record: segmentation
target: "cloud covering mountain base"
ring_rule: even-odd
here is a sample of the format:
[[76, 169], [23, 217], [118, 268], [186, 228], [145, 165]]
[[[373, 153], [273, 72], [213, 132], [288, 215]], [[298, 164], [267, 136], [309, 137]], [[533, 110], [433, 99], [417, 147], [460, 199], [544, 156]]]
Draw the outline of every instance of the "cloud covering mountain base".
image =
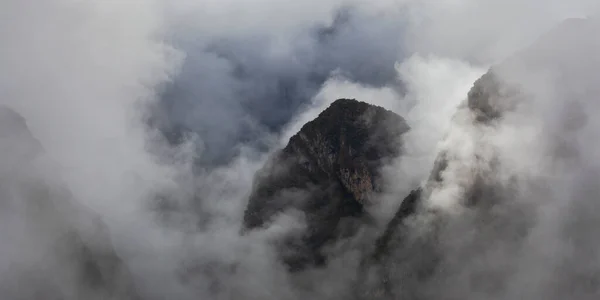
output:
[[[406, 155], [383, 169], [390, 184], [372, 213], [381, 232], [406, 195], [421, 184], [425, 189], [424, 212], [406, 222], [412, 234], [390, 259], [388, 298], [409, 295], [429, 299], [564, 299], [597, 299], [597, 245], [595, 239], [598, 168], [597, 112], [598, 20], [562, 22], [567, 17], [590, 16], [599, 9], [597, 1], [407, 1], [254, 1], [90, 1], [52, 0], [36, 3], [12, 0], [0, 2], [0, 103], [20, 113], [44, 150], [31, 169], [42, 183], [70, 191], [73, 201], [100, 216], [110, 232], [110, 245], [127, 266], [141, 299], [345, 299], [362, 295], [356, 289], [362, 252], [347, 251], [324, 267], [290, 275], [277, 259], [271, 243], [288, 230], [304, 225], [293, 215], [284, 215], [272, 227], [243, 236], [239, 231], [254, 175], [272, 152], [286, 144], [289, 137], [337, 98], [353, 98], [385, 107], [404, 117], [412, 128], [405, 136]], [[15, 267], [35, 264], [33, 257], [53, 252], [38, 231], [23, 230], [39, 220], [9, 205], [3, 207], [0, 236], [0, 283], [12, 281]], [[484, 108], [471, 103], [473, 83], [493, 64], [500, 82], [520, 91], [516, 96], [504, 90]], [[414, 252], [431, 248], [442, 270], [417, 280], [409, 272], [421, 262]], [[80, 299], [77, 280], [64, 280], [58, 286], [62, 299]], [[31, 298], [27, 291], [48, 280], [22, 280], [11, 295], [15, 299]], [[446, 162], [437, 182], [427, 181], [440, 153]], [[11, 157], [0, 153], [1, 173], [12, 172]], [[46, 273], [64, 274], [64, 266], [49, 261]], [[14, 236], [21, 236], [23, 249], [12, 248]], [[26, 245], [36, 245], [40, 255], [30, 256]], [[88, 224], [73, 213], [73, 222], [83, 228]], [[468, 193], [476, 193], [477, 202], [465, 203]], [[484, 83], [482, 95], [495, 88]], [[15, 199], [39, 196], [19, 193]]]

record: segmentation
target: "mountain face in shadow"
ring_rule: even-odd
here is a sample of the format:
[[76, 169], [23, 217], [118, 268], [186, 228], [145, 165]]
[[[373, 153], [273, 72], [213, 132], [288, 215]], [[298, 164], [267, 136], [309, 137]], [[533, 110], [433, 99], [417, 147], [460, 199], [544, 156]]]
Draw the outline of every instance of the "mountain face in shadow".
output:
[[99, 215], [78, 203], [61, 183], [46, 178], [39, 171], [39, 162], [45, 159], [42, 145], [29, 131], [25, 119], [12, 109], [2, 106], [0, 110], [0, 145], [2, 152], [0, 163], [0, 235], [3, 245], [3, 252], [0, 262], [2, 266], [10, 265], [10, 271], [2, 275], [3, 279], [0, 285], [0, 293], [7, 299], [138, 299], [133, 282], [133, 278], [113, 247], [106, 226]]
[[371, 195], [380, 189], [379, 168], [399, 155], [401, 150], [401, 135], [409, 129], [401, 117], [385, 109], [354, 100], [342, 99], [336, 101], [314, 120], [304, 125], [300, 131], [290, 139], [288, 145], [273, 156], [256, 176], [254, 187], [244, 217], [244, 225], [247, 230], [267, 226], [281, 215], [295, 211], [303, 216], [306, 229], [284, 242], [283, 259], [291, 269], [300, 269], [309, 264], [324, 265], [327, 258], [321, 251], [324, 246], [342, 235], [352, 235], [353, 227], [359, 226], [359, 220], [366, 217], [365, 206], [368, 206]]

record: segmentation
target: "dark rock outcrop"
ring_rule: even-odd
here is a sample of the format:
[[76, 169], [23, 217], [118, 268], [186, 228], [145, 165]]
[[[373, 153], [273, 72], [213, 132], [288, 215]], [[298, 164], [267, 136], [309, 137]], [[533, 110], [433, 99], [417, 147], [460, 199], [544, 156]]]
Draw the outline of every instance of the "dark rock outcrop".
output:
[[271, 158], [263, 169], [258, 172], [255, 179], [255, 185], [244, 216], [244, 225], [247, 230], [264, 226], [272, 222], [280, 213], [293, 209], [298, 210], [304, 213], [307, 229], [296, 237], [292, 237], [284, 243], [284, 261], [293, 269], [300, 269], [309, 264], [323, 264], [327, 258], [322, 252], [322, 247], [342, 234], [351, 234], [352, 230], [339, 225], [346, 219], [358, 219], [365, 216], [365, 209], [372, 194], [380, 189], [379, 169], [383, 164], [399, 155], [401, 150], [401, 135], [409, 129], [401, 117], [385, 109], [354, 100], [341, 99], [336, 101], [315, 119], [303, 126], [299, 133], [293, 136], [286, 147]]

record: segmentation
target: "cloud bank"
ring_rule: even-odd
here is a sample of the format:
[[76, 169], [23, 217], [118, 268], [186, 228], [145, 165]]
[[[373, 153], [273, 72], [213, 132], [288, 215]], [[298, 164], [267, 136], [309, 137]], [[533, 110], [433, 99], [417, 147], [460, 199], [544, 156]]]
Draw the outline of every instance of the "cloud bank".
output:
[[[482, 146], [492, 148], [503, 163], [499, 174], [538, 180], [553, 192], [537, 193], [528, 185], [517, 198], [535, 203], [536, 223], [502, 292], [482, 294], [467, 281], [477, 268], [465, 262], [456, 281], [445, 281], [439, 291], [457, 297], [493, 296], [501, 300], [526, 295], [530, 298], [546, 297], [552, 269], [564, 257], [565, 278], [575, 282], [579, 271], [595, 264], [593, 233], [584, 230], [594, 226], [593, 199], [597, 196], [593, 184], [597, 172], [595, 108], [592, 100], [599, 94], [592, 87], [597, 54], [565, 47], [560, 57], [571, 58], [551, 63], [550, 67], [573, 66], [568, 88], [562, 80], [545, 81], [520, 69], [505, 73], [505, 77], [523, 79], [536, 97], [532, 105], [506, 115], [506, 121], [490, 132], [462, 119], [464, 111], [455, 112], [475, 80], [490, 66], [505, 59], [566, 18], [590, 15], [598, 11], [597, 1], [502, 1], [498, 0], [414, 1], [270, 1], [88, 1], [52, 0], [36, 3], [12, 0], [0, 2], [0, 102], [21, 114], [44, 149], [44, 158], [35, 171], [42, 180], [69, 189], [76, 201], [101, 215], [110, 229], [113, 245], [130, 267], [143, 299], [306, 299], [345, 298], [352, 280], [347, 262], [357, 258], [347, 255], [326, 269], [291, 276], [276, 261], [269, 242], [295, 223], [286, 219], [264, 232], [241, 237], [238, 229], [253, 175], [269, 153], [286, 142], [286, 138], [336, 98], [347, 97], [381, 105], [405, 117], [413, 129], [406, 138], [407, 154], [388, 170], [390, 180], [397, 183], [382, 202], [382, 224], [390, 217], [387, 207], [397, 207], [405, 193], [427, 177], [439, 150], [456, 152], [456, 172], [470, 168], [466, 164]], [[1, 245], [0, 281], [10, 276], [12, 260], [31, 264], [30, 257]], [[575, 92], [588, 122], [573, 134], [568, 124], [581, 117], [562, 104]], [[15, 209], [15, 219], [8, 220], [0, 238], [6, 245], [30, 216]], [[585, 299], [594, 292], [575, 290], [570, 285], [551, 295]], [[487, 270], [510, 259], [503, 253], [483, 258], [482, 268]], [[555, 163], [542, 154], [551, 151], [576, 153]], [[441, 188], [444, 207], [456, 205], [452, 190]], [[477, 238], [450, 249], [464, 255]], [[167, 207], [158, 214], [152, 209], [162, 194]], [[575, 239], [572, 244], [556, 234], [559, 229]], [[448, 172], [454, 179], [471, 177]], [[598, 42], [592, 31], [587, 37], [592, 42]], [[40, 237], [33, 233], [24, 245]], [[449, 180], [444, 188], [452, 188], [455, 181]], [[527, 280], [538, 280], [525, 287]]]

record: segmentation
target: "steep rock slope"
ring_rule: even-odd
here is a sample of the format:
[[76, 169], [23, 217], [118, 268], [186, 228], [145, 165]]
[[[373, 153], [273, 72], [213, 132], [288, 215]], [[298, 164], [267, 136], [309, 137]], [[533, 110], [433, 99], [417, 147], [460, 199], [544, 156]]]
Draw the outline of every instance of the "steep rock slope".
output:
[[98, 215], [76, 202], [68, 190], [53, 178], [47, 178], [38, 167], [44, 153], [42, 146], [31, 134], [23, 117], [10, 108], [0, 106], [0, 211], [0, 238], [3, 244], [3, 253], [0, 264], [3, 268], [9, 265], [9, 271], [2, 273], [0, 284], [0, 293], [7, 299], [137, 299], [132, 277], [127, 268], [113, 248], [105, 225]]
[[293, 136], [286, 147], [274, 155], [258, 173], [255, 178], [255, 185], [244, 216], [244, 226], [249, 229], [265, 226], [274, 221], [280, 213], [293, 210], [300, 211], [304, 216], [307, 229], [300, 234], [287, 240], [282, 247], [284, 261], [293, 269], [299, 269], [309, 264], [324, 264], [327, 257], [321, 250], [327, 243], [344, 234], [353, 234], [351, 222], [365, 215], [364, 209], [373, 193], [380, 189], [379, 176], [379, 169], [385, 162], [399, 156], [401, 148], [401, 135], [409, 129], [402, 117], [380, 107], [349, 99], [341, 99], [336, 101], [315, 119], [303, 126], [299, 133]]
[[[568, 175], [586, 182], [599, 180], [598, 172], [590, 171], [584, 160], [586, 154], [580, 146], [582, 136], [596, 131], [588, 125], [599, 111], [595, 101], [600, 93], [597, 74], [600, 67], [600, 41], [594, 38], [598, 20], [576, 20], [566, 21], [543, 36], [529, 47], [493, 67], [474, 84], [465, 101], [456, 111], [453, 126], [444, 141], [429, 178], [421, 189], [416, 190], [407, 197], [361, 270], [363, 289], [359, 294], [366, 299], [509, 299], [525, 296], [530, 299], [561, 299], [565, 298], [592, 299], [598, 296], [599, 269], [581, 263], [594, 260], [596, 256], [579, 250], [565, 254], [558, 261], [548, 260], [545, 266], [535, 265], [536, 269], [548, 267], [548, 276], [542, 276], [535, 287], [522, 287], [517, 276], [531, 257], [526, 256], [541, 250], [529, 240], [535, 236], [536, 223], [546, 218], [539, 210], [540, 204], [564, 200], [563, 214], [569, 218], [580, 219], [571, 212], [582, 206], [593, 210], [598, 205], [593, 202], [600, 194], [597, 188], [586, 187], [586, 197], [574, 198], [567, 193], [560, 200], [554, 185], [560, 186]], [[564, 239], [576, 249], [590, 249], [598, 246], [589, 232], [575, 230], [576, 226], [570, 221], [564, 224], [556, 223], [557, 230], [554, 242]], [[519, 129], [519, 124], [525, 130], [536, 128], [536, 145], [528, 145], [527, 136], [511, 136], [511, 144], [504, 144], [500, 138], [504, 130]], [[524, 157], [537, 162], [546, 171], [538, 173], [524, 169], [506, 157], [520, 160]], [[589, 226], [594, 218], [581, 212]]]

